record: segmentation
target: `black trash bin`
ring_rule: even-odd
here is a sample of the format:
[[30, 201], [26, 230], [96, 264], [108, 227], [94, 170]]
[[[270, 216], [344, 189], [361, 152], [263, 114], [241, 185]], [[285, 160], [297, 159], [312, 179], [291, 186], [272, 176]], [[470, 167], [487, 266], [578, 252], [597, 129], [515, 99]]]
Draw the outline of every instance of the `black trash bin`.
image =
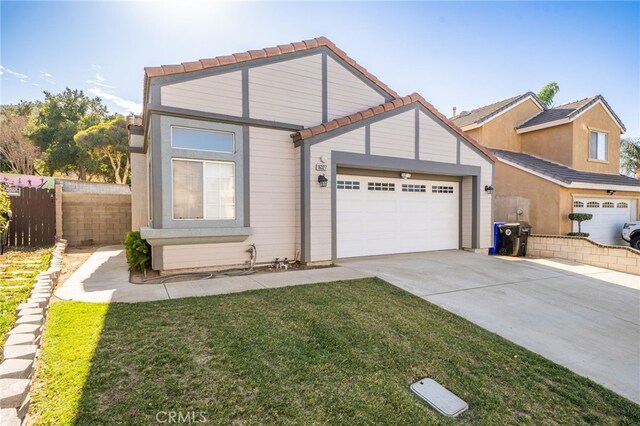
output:
[[519, 249], [517, 255], [520, 256], [526, 256], [527, 248], [528, 237], [531, 233], [532, 227], [529, 223], [525, 222], [521, 222], [520, 224], [519, 245]]
[[499, 230], [501, 241], [501, 246], [499, 250], [499, 255], [518, 256], [520, 249], [520, 223], [506, 223], [499, 226]]

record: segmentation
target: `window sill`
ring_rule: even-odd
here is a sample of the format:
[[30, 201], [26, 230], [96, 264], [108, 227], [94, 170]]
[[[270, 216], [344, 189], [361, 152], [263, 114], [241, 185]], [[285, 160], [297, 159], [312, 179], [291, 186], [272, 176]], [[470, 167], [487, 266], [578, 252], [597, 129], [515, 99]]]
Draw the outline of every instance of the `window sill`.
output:
[[608, 160], [604, 160], [589, 158], [588, 161], [591, 162], [605, 164], [609, 164], [609, 162]]
[[246, 240], [252, 233], [252, 229], [248, 227], [216, 228], [156, 229], [143, 226], [140, 230], [142, 238], [146, 239], [151, 246], [178, 245], [194, 244], [223, 243], [241, 242]]

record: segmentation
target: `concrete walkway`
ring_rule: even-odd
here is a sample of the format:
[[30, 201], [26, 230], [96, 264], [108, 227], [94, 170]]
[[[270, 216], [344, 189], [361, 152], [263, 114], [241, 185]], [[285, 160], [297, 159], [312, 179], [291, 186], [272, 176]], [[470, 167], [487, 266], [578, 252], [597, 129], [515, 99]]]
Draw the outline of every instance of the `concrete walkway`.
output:
[[635, 402], [640, 404], [640, 277], [558, 259], [536, 259], [492, 257], [457, 251], [436, 252], [388, 256], [340, 261], [341, 266], [379, 277], [424, 299], [467, 319], [480, 326], [568, 368], [578, 374], [589, 378]]
[[129, 274], [123, 247], [118, 245], [99, 248], [70, 276], [66, 282], [55, 291], [54, 295], [60, 299], [90, 302], [135, 302], [152, 301], [223, 294], [259, 289], [270, 288], [371, 277], [371, 274], [347, 268], [340, 267], [293, 271], [260, 273], [242, 276], [178, 282], [162, 284], [133, 284], [129, 282]]

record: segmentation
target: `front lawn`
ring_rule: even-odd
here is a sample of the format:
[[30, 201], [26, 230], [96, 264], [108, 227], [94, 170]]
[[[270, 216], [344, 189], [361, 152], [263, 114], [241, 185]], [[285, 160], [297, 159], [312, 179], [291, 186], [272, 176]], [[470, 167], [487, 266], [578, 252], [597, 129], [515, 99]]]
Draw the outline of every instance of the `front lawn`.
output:
[[470, 408], [455, 423], [507, 424], [512, 423], [607, 423], [640, 424], [640, 407], [594, 383], [412, 295], [376, 279], [358, 280], [248, 292], [228, 295], [133, 304], [93, 304], [63, 301], [51, 305], [30, 413], [34, 424], [152, 424], [167, 420], [167, 412], [203, 413], [209, 424], [414, 424], [453, 423], [435, 412], [409, 391], [409, 383], [426, 376], [437, 380], [469, 403]]
[[35, 281], [35, 277], [41, 272], [47, 269], [50, 258], [51, 248], [37, 249], [10, 249], [2, 255], [0, 255], [0, 349], [4, 343], [6, 334], [11, 328], [16, 319], [16, 307], [27, 299]]

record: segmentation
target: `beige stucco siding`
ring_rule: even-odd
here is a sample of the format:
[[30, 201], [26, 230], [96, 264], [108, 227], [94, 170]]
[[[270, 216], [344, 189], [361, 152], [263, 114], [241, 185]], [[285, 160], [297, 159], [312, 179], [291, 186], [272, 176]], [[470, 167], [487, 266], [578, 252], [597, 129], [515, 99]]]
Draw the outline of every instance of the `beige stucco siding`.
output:
[[138, 153], [130, 153], [131, 169], [131, 174], [136, 177], [131, 179], [131, 231], [139, 231], [141, 226], [148, 226], [148, 187], [147, 164], [147, 158], [146, 154]]
[[329, 56], [327, 57], [327, 96], [328, 120], [346, 116], [366, 109], [381, 104], [385, 101], [384, 97], [342, 65]]
[[371, 124], [370, 129], [371, 154], [376, 155], [394, 157], [407, 158], [411, 159], [415, 158], [415, 114], [414, 109], [406, 112], [399, 114]]
[[294, 259], [299, 246], [299, 237], [295, 234], [299, 228], [299, 156], [290, 139], [289, 132], [253, 127], [249, 129], [250, 145], [250, 223], [253, 233], [247, 240], [241, 243], [231, 243], [165, 246], [162, 250], [164, 270], [230, 265], [241, 265], [249, 261], [249, 256], [246, 251], [250, 244], [254, 243], [258, 251], [257, 263], [266, 263], [278, 258]]
[[242, 105], [241, 72], [236, 71], [218, 75], [206, 77], [164, 86], [161, 87], [161, 105], [166, 106], [236, 116], [242, 116]]
[[[480, 204], [479, 208], [480, 234], [478, 243], [480, 248], [490, 247], [492, 244], [492, 222], [493, 210], [492, 203], [492, 195], [486, 192], [484, 189], [486, 185], [493, 185], [492, 167], [492, 163], [482, 155], [470, 147], [463, 143], [460, 148], [460, 160], [461, 164], [478, 166], [481, 167], [480, 192]], [[463, 181], [463, 195], [465, 194]]]
[[[602, 105], [600, 104], [594, 106], [575, 119], [573, 123], [573, 135], [574, 145], [572, 161], [574, 169], [599, 173], [619, 174], [620, 154], [620, 129]], [[591, 130], [608, 133], [608, 147], [607, 154], [608, 158], [606, 162], [589, 160], [589, 139]]]
[[521, 134], [522, 152], [528, 153], [558, 163], [572, 167], [572, 146], [573, 128], [572, 123], [566, 124]]
[[[365, 127], [352, 131], [315, 145], [311, 146], [310, 157], [312, 174], [311, 179], [310, 204], [310, 217], [311, 261], [322, 261], [331, 260], [332, 253], [331, 198], [331, 186], [335, 184], [329, 180], [327, 188], [321, 188], [315, 181], [319, 172], [314, 172], [315, 164], [321, 163], [320, 158], [324, 156], [329, 169], [332, 161], [331, 155], [332, 151], [351, 152], [365, 154]], [[326, 173], [326, 177], [331, 179], [330, 173]]]
[[532, 99], [526, 99], [525, 101], [490, 120], [483, 126], [481, 134], [477, 135], [481, 138], [475, 140], [488, 147], [498, 149], [514, 151], [521, 151], [522, 147], [520, 138], [514, 128], [542, 111]]
[[321, 55], [317, 54], [273, 64], [256, 67], [249, 70], [249, 110], [251, 118], [270, 120], [306, 126], [313, 126], [322, 122], [322, 72]]
[[420, 160], [455, 163], [457, 155], [457, 138], [430, 117], [422, 112], [420, 112], [419, 121], [419, 133], [420, 141], [419, 152]]

